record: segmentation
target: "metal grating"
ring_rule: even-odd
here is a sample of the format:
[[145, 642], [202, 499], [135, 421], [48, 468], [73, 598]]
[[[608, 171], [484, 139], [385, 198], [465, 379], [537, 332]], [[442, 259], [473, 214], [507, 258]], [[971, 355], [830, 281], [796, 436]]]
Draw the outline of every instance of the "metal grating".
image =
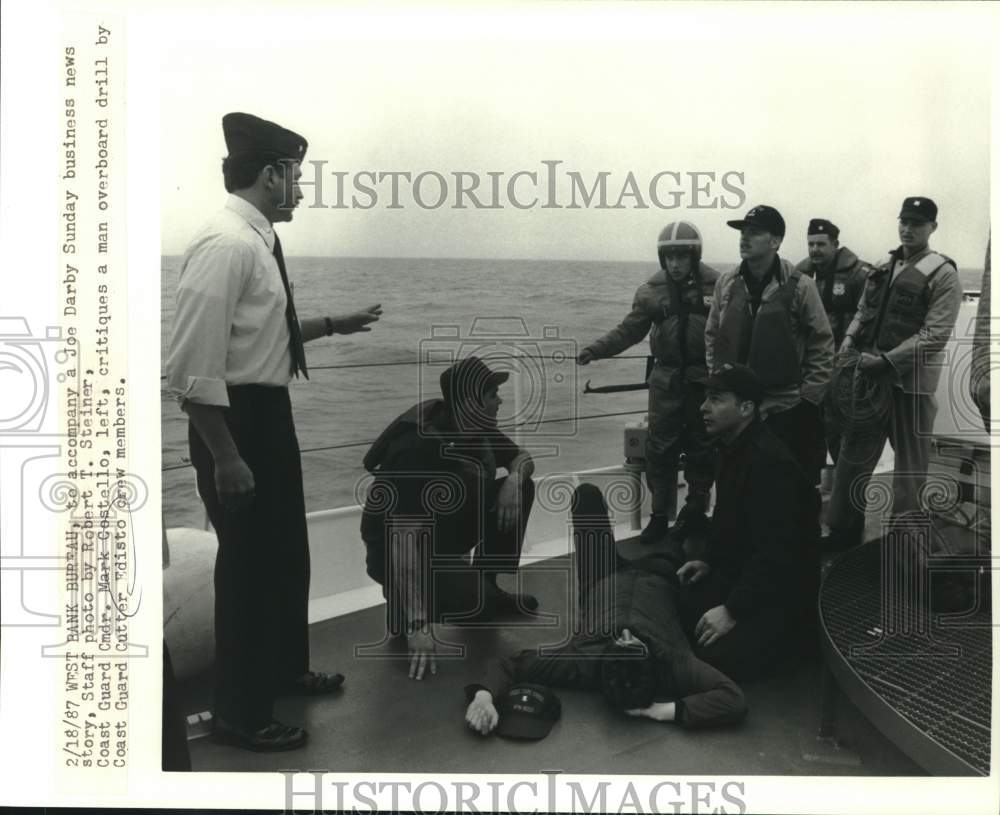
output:
[[[887, 733], [904, 751], [918, 741], [924, 756], [929, 748], [954, 755], [974, 772], [989, 776], [992, 663], [990, 608], [985, 606], [960, 621], [935, 619], [933, 603], [908, 603], [899, 597], [883, 599], [881, 545], [877, 541], [845, 553], [833, 563], [826, 575], [819, 600], [826, 637], [880, 705], [897, 715], [900, 726]], [[979, 576], [987, 603], [989, 599], [989, 567]], [[948, 755], [942, 766], [955, 766], [954, 758]]]

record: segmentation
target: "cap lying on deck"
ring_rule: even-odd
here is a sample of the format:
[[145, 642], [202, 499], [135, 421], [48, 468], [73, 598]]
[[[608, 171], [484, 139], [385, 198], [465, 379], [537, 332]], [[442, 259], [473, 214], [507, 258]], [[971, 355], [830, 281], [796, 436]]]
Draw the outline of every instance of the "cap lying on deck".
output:
[[500, 720], [495, 732], [502, 737], [524, 739], [541, 739], [547, 736], [555, 722], [559, 720], [561, 713], [561, 703], [557, 695], [544, 685], [521, 683], [512, 686], [495, 701]]

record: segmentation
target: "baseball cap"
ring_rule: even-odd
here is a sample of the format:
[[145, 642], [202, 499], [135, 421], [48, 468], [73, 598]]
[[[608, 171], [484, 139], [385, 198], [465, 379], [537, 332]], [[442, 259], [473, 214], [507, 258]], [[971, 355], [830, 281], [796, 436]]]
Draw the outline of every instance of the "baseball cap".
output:
[[446, 369], [440, 376], [440, 387], [445, 400], [451, 403], [473, 401], [492, 388], [506, 381], [509, 377], [509, 372], [492, 371], [482, 360], [475, 356], [470, 356]]
[[762, 401], [763, 394], [763, 387], [757, 375], [750, 367], [741, 364], [725, 363], [711, 372], [706, 384], [706, 388], [718, 391], [732, 392], [740, 399], [746, 399], [758, 404]]
[[924, 197], [915, 196], [905, 198], [898, 217], [916, 218], [931, 222], [936, 222], [938, 210], [936, 203], [931, 199]]
[[834, 241], [838, 240], [840, 232], [839, 228], [830, 221], [825, 219], [814, 218], [810, 220], [807, 231], [807, 235], [828, 235]]
[[557, 695], [550, 689], [542, 685], [521, 683], [512, 686], [500, 696], [496, 705], [499, 717], [496, 733], [501, 736], [510, 738], [538, 740], [547, 736], [555, 722], [561, 717], [561, 703]]
[[754, 226], [765, 230], [778, 237], [784, 237], [786, 228], [785, 222], [778, 210], [770, 206], [761, 204], [754, 207], [747, 212], [743, 219], [726, 221], [729, 226], [736, 229], [742, 229], [746, 226]]

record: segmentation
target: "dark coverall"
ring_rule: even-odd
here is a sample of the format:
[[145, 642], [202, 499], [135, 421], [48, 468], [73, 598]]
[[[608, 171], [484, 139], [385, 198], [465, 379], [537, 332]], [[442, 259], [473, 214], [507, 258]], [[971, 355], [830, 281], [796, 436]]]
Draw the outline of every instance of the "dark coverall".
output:
[[[475, 435], [459, 434], [442, 399], [432, 399], [416, 405], [394, 420], [374, 443], [363, 463], [376, 478], [369, 488], [360, 528], [366, 548], [366, 573], [381, 586], [388, 603], [390, 633], [401, 633], [406, 623], [406, 603], [399, 595], [402, 587], [396, 584], [399, 570], [390, 541], [393, 526], [419, 527], [426, 537], [403, 544], [406, 555], [419, 558], [426, 580], [427, 604], [424, 622], [443, 622], [492, 616], [499, 591], [496, 585], [496, 574], [517, 571], [524, 534], [535, 494], [532, 479], [524, 479], [519, 517], [514, 529], [499, 531], [494, 506], [496, 496], [507, 477], [495, 479], [497, 467], [508, 468], [521, 449], [499, 429], [484, 430]], [[476, 550], [471, 565], [467, 555]]]

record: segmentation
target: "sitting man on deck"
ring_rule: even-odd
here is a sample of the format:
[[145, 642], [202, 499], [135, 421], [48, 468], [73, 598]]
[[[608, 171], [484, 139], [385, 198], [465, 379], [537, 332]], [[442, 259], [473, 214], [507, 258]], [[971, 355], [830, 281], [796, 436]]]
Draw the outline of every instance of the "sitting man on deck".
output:
[[[539, 604], [531, 595], [507, 593], [496, 584], [499, 572], [516, 573], [534, 493], [532, 457], [497, 428], [496, 419], [501, 400], [497, 390], [510, 374], [490, 370], [480, 359], [471, 356], [443, 371], [440, 381], [443, 398], [423, 401], [396, 418], [380, 435], [364, 459], [364, 467], [376, 477], [369, 489], [360, 529], [367, 549], [366, 566], [369, 576], [383, 587], [390, 633], [406, 635], [411, 656], [409, 678], [422, 679], [427, 669], [436, 674], [434, 623], [488, 619], [498, 612], [532, 612]], [[497, 467], [504, 467], [509, 475], [496, 479]]]
[[687, 729], [740, 722], [748, 712], [742, 691], [731, 679], [696, 657], [682, 631], [675, 601], [680, 587], [676, 571], [682, 558], [670, 553], [651, 554], [630, 562], [618, 555], [603, 496], [597, 487], [586, 482], [575, 491], [572, 511], [580, 623], [568, 644], [547, 651], [543, 648], [527, 649], [513, 657], [493, 664], [488, 686], [477, 684], [467, 686], [467, 726], [485, 735], [495, 728], [499, 720], [493, 694], [504, 682], [503, 672], [510, 682], [522, 682], [599, 691], [612, 708], [632, 716], [675, 722]]
[[818, 588], [819, 496], [793, 455], [761, 419], [758, 408], [764, 391], [758, 376], [748, 366], [726, 363], [711, 374], [702, 411], [709, 435], [721, 443], [716, 473], [716, 498], [705, 557], [688, 561], [677, 571], [682, 585], [680, 604], [684, 627], [694, 643], [696, 655], [740, 682], [765, 674], [793, 655], [811, 629]]

